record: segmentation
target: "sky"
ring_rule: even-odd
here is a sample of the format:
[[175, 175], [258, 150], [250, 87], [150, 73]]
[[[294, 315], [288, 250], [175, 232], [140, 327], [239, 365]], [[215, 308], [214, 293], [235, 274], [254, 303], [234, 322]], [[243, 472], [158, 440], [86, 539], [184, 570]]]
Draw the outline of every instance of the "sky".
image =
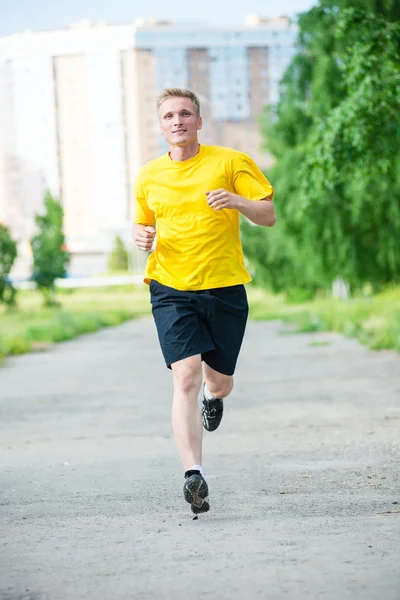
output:
[[172, 20], [178, 22], [200, 22], [210, 24], [243, 24], [246, 16], [250, 14], [257, 14], [264, 17], [271, 17], [283, 15], [292, 15], [309, 10], [313, 5], [317, 4], [317, 0], [168, 0], [100, 0], [67, 0], [63, 2], [56, 0], [0, 0], [0, 36], [21, 32], [28, 29], [37, 30], [55, 29], [67, 27], [72, 23], [85, 19], [96, 21], [104, 21], [111, 24], [129, 23], [140, 17]]

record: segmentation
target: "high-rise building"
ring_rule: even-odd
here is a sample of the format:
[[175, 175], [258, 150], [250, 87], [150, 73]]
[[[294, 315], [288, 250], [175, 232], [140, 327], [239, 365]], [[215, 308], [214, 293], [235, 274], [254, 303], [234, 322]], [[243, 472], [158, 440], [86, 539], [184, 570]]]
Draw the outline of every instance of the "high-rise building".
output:
[[[135, 46], [138, 59], [138, 79], [143, 101], [147, 104], [157, 91], [165, 87], [183, 86], [194, 90], [200, 97], [205, 128], [200, 135], [203, 142], [230, 146], [251, 154], [261, 166], [269, 166], [268, 154], [260, 150], [259, 119], [264, 107], [277, 102], [279, 93], [279, 81], [295, 53], [297, 29], [287, 18], [264, 20], [254, 16], [249, 18], [243, 27], [188, 26], [160, 23], [138, 27], [135, 36]], [[152, 136], [145, 159], [152, 155], [156, 145], [160, 153], [164, 151], [163, 139], [159, 136], [157, 125], [153, 120]]]
[[137, 22], [133, 25], [111, 26], [100, 24], [80, 23], [66, 30], [13, 35], [0, 39], [0, 220], [9, 225], [20, 243], [19, 271], [27, 270], [30, 260], [29, 239], [34, 229], [34, 214], [40, 210], [45, 189], [49, 189], [64, 205], [67, 244], [73, 255], [72, 271], [82, 273], [103, 271], [116, 233], [123, 236], [129, 244], [133, 202], [133, 182], [139, 167], [165, 151], [164, 141], [159, 132], [155, 103], [158, 92], [165, 87], [188, 87], [197, 93], [201, 101], [204, 126], [201, 136], [201, 143], [231, 146], [249, 154], [263, 167], [268, 166], [270, 159], [267, 152], [261, 150], [258, 120], [265, 106], [276, 103], [279, 91], [278, 83], [295, 52], [296, 27], [286, 19], [266, 20], [251, 16], [244, 27], [221, 27], [202, 25], [180, 25], [162, 22]]

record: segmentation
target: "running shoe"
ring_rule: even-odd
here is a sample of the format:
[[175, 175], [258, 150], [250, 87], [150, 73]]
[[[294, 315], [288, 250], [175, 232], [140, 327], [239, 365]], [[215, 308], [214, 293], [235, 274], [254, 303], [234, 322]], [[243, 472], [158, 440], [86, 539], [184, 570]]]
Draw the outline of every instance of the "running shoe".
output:
[[191, 504], [191, 509], [194, 514], [197, 514], [206, 512], [210, 509], [208, 495], [208, 486], [202, 475], [197, 471], [189, 471], [186, 475], [186, 479], [183, 490], [185, 500]]
[[203, 405], [201, 409], [201, 415], [203, 427], [208, 431], [213, 431], [217, 429], [222, 419], [223, 415], [223, 400], [219, 398], [208, 400], [204, 397], [203, 401]]

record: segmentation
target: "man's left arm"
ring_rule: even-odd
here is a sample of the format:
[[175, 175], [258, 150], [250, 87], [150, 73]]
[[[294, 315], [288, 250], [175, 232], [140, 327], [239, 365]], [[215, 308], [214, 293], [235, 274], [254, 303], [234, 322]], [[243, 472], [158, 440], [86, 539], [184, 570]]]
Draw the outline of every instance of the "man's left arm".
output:
[[208, 205], [215, 210], [228, 209], [236, 209], [254, 224], [268, 227], [272, 227], [275, 223], [277, 219], [274, 206], [270, 196], [257, 200], [251, 200], [247, 199], [242, 196], [235, 194], [224, 189], [218, 189], [206, 193]]

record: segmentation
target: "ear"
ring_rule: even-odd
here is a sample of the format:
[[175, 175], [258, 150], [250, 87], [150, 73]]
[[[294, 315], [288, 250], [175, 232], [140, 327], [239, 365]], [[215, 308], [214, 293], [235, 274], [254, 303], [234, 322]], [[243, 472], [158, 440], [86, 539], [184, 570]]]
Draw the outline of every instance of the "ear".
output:
[[200, 116], [198, 120], [197, 130], [201, 130], [202, 128], [202, 119]]

